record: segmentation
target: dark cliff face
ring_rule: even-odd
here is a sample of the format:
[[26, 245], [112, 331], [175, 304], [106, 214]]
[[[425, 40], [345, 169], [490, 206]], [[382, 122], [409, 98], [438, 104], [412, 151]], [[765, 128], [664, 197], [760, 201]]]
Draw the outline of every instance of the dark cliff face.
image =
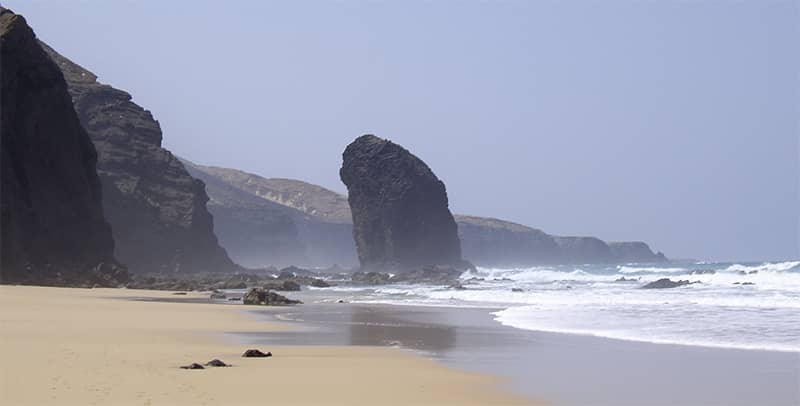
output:
[[358, 138], [345, 149], [340, 176], [348, 191], [348, 200], [352, 213], [354, 238], [361, 266], [365, 269], [388, 269], [405, 270], [428, 265], [460, 265], [462, 261], [456, 223], [449, 209], [445, 185], [439, 180], [425, 163], [397, 144], [371, 135], [365, 135]]
[[128, 93], [98, 82], [95, 75], [42, 44], [45, 49], [64, 74], [73, 103], [81, 123], [88, 133], [98, 153], [97, 171], [102, 185], [104, 210], [111, 225], [116, 243], [115, 255], [134, 272], [217, 272], [237, 269], [214, 235], [212, 219], [206, 207], [207, 197], [203, 183], [191, 177], [177, 158], [161, 146], [162, 136], [159, 124], [148, 111], [132, 102]]
[[357, 264], [349, 209], [344, 197], [332, 191], [300, 181], [285, 179], [269, 179], [233, 169], [203, 166], [184, 161], [185, 166], [193, 176], [204, 181], [210, 199], [208, 207], [214, 217], [215, 230], [220, 241], [234, 260], [243, 265], [255, 267], [270, 265], [282, 266], [295, 265], [306, 267], [326, 267], [336, 264], [349, 267]]
[[[42, 49], [24, 18], [0, 6], [0, 72], [2, 76], [2, 117], [0, 121], [0, 134], [2, 138], [2, 226], [2, 270], [0, 280], [5, 283], [80, 284], [93, 273], [109, 271], [117, 272], [113, 254], [114, 244], [110, 228], [103, 215], [100, 184], [95, 170], [96, 153], [74, 110], [61, 72]], [[113, 285], [117, 282], [110, 276], [99, 284]], [[124, 280], [124, 270], [115, 276]]]

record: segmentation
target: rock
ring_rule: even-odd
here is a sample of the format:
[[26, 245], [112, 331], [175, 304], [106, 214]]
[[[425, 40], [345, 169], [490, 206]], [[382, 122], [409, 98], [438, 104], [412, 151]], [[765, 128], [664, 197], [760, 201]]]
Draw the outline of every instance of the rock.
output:
[[227, 297], [225, 293], [217, 291], [211, 292], [210, 299], [226, 299]]
[[368, 272], [356, 271], [351, 276], [351, 281], [355, 283], [361, 284], [376, 285], [387, 284], [391, 278], [391, 275], [387, 273], [372, 272]]
[[187, 292], [174, 292], [171, 294], [176, 295], [187, 295]]
[[245, 295], [242, 300], [245, 305], [290, 305], [303, 303], [301, 301], [289, 299], [274, 292], [261, 288], [251, 288]]
[[301, 290], [301, 286], [295, 281], [287, 280], [282, 283], [282, 289], [280, 290], [287, 291], [299, 291]]
[[335, 302], [337, 303], [345, 303], [347, 302], [342, 299], [340, 299]]
[[205, 364], [205, 366], [216, 367], [228, 367], [231, 366], [218, 359], [213, 359]]
[[400, 273], [391, 278], [390, 282], [419, 283], [441, 285], [453, 285], [460, 282], [459, 278], [463, 271], [452, 267], [444, 266], [427, 266], [420, 269], [413, 270]]
[[610, 250], [614, 262], [621, 263], [659, 263], [668, 261], [664, 254], [660, 252], [654, 253], [646, 243], [639, 241], [632, 241], [630, 242], [608, 242], [607, 244]]
[[448, 200], [444, 183], [440, 181], [424, 162], [397, 144], [371, 135], [365, 135], [358, 138], [345, 149], [340, 176], [348, 191], [348, 200], [353, 220], [353, 237], [355, 241], [360, 264], [363, 270], [379, 270], [406, 271], [432, 265], [462, 266], [461, 250], [455, 221], [448, 207]]
[[199, 369], [205, 369], [204, 366], [198, 363], [191, 363], [193, 364], [186, 365], [179, 367], [182, 369], [190, 369], [194, 370]]
[[467, 290], [467, 289], [462, 283], [458, 282], [454, 283], [449, 286], [450, 289], [459, 290]]
[[273, 353], [269, 352], [265, 353], [257, 349], [248, 349], [243, 353], [242, 357], [271, 357]]
[[521, 288], [512, 288], [511, 291], [514, 292], [523, 292], [525, 291]]
[[639, 280], [636, 278], [627, 278], [623, 276], [615, 280], [615, 282], [636, 282]]
[[227, 299], [229, 300], [227, 301], [238, 301], [243, 299], [240, 297], [232, 297]]
[[560, 262], [569, 263], [610, 263], [614, 262], [614, 256], [610, 247], [603, 241], [594, 237], [554, 237], [556, 242], [559, 246], [561, 253]]
[[714, 270], [694, 270], [689, 273], [693, 275], [708, 274], [714, 274], [717, 272]]
[[222, 285], [221, 289], [245, 289], [248, 287], [246, 282], [242, 281], [227, 281]]
[[44, 51], [24, 18], [0, 6], [0, 66], [2, 105], [0, 112], [0, 190], [0, 229], [2, 282], [71, 286], [118, 286], [127, 280], [127, 274], [113, 256], [114, 242], [109, 224], [104, 217], [100, 182], [96, 172], [97, 154], [72, 105], [66, 82], [58, 67]]
[[663, 278], [656, 281], [648, 283], [640, 288], [645, 289], [662, 289], [671, 288], [698, 283], [702, 283], [698, 281], [691, 282], [686, 280], [673, 281], [667, 278]]
[[755, 285], [755, 283], [751, 282], [735, 282], [734, 285]]
[[[206, 207], [208, 199], [202, 182], [191, 177], [180, 161], [162, 146], [162, 134], [160, 126], [151, 113], [133, 102], [130, 94], [97, 81], [97, 76], [61, 55], [44, 43], [40, 44], [58, 67], [66, 80], [73, 108], [97, 150], [97, 172], [102, 188], [102, 209], [111, 226], [115, 245], [113, 254], [133, 272], [158, 272], [162, 273], [189, 272], [229, 272], [239, 269], [230, 259], [214, 235], [212, 219]], [[63, 200], [61, 204], [86, 200], [77, 194]], [[76, 242], [84, 243], [86, 238], [77, 238]], [[65, 236], [59, 236], [63, 240], [72, 240]], [[86, 156], [85, 162], [94, 162]]]
[[310, 284], [310, 286], [321, 288], [331, 287], [331, 284], [321, 279], [316, 279], [315, 277]]

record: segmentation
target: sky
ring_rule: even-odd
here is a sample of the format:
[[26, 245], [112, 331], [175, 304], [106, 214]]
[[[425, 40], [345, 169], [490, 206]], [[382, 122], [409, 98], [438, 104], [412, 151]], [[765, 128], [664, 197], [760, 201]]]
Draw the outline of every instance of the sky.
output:
[[227, 1], [104, 1], [2, 0], [2, 4], [25, 16], [39, 37], [64, 55], [98, 75], [99, 80], [131, 93], [135, 102], [152, 111], [162, 126], [165, 148], [198, 163], [236, 168], [266, 176], [296, 178], [346, 192], [338, 177], [342, 150], [358, 135], [370, 133], [398, 142], [425, 161], [446, 185], [453, 212], [506, 219], [561, 235], [592, 235], [607, 240], [642, 240], [671, 257], [740, 261], [800, 258], [800, 51], [800, 0], [436, 1]]

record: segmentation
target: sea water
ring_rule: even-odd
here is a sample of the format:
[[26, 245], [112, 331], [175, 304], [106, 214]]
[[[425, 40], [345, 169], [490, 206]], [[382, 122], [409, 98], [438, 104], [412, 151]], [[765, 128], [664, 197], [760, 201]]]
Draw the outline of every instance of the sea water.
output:
[[[491, 307], [496, 322], [519, 329], [590, 335], [618, 339], [660, 343], [800, 352], [800, 261], [757, 263], [696, 263], [653, 265], [612, 265], [544, 266], [514, 269], [479, 268], [461, 275], [463, 290], [445, 286], [393, 285], [370, 287], [335, 287], [330, 289], [354, 302], [454, 306]], [[645, 284], [663, 278], [701, 282], [670, 289], [641, 289]]]

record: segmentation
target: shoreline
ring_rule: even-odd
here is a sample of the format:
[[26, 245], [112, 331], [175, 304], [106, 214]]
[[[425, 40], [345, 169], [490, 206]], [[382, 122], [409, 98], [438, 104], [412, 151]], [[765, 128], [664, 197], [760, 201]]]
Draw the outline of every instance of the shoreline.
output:
[[301, 308], [261, 313], [264, 322], [279, 320], [289, 323], [299, 318], [304, 330], [298, 333], [238, 334], [237, 338], [249, 343], [272, 342], [293, 342], [310, 345], [328, 344], [400, 346], [453, 368], [503, 377], [503, 386], [516, 394], [552, 403], [581, 404], [746, 404], [791, 405], [800, 403], [800, 353], [763, 350], [721, 348], [674, 344], [663, 344], [566, 333], [525, 330], [503, 325], [493, 319], [492, 307], [457, 308], [432, 305], [357, 304], [315, 304], [310, 300]]
[[[234, 331], [255, 334], [292, 332], [285, 323], [268, 323], [248, 315], [251, 309], [210, 303], [180, 303], [180, 299], [203, 299], [205, 294], [190, 293], [179, 297], [171, 292], [116, 289], [87, 289], [17, 286], [0, 286], [0, 355], [5, 362], [0, 374], [0, 404], [226, 404], [261, 404], [265, 402], [287, 404], [534, 404], [531, 400], [501, 389], [502, 378], [451, 368], [397, 349], [372, 346], [301, 345], [265, 344], [251, 347], [273, 352], [274, 357], [263, 359], [240, 358], [241, 353], [249, 346], [224, 341], [222, 336]], [[177, 367], [194, 362], [204, 363], [216, 357], [234, 366], [229, 368], [209, 368], [199, 371], [182, 370]], [[157, 300], [129, 300], [142, 297]]]

